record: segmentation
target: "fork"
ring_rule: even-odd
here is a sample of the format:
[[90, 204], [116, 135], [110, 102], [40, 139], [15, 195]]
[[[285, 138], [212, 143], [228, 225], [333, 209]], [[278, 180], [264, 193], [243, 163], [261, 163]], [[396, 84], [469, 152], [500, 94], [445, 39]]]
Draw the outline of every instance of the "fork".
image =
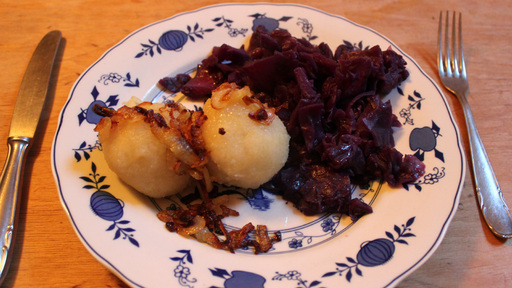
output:
[[464, 112], [469, 138], [473, 180], [479, 205], [482, 215], [490, 230], [497, 236], [503, 238], [512, 238], [512, 216], [503, 198], [503, 195], [480, 137], [471, 112], [466, 96], [469, 91], [469, 86], [467, 78], [465, 60], [463, 55], [461, 13], [458, 13], [458, 25], [456, 25], [457, 21], [456, 12], [453, 12], [451, 34], [450, 38], [449, 12], [446, 13], [446, 18], [443, 38], [443, 13], [441, 10], [439, 19], [438, 42], [438, 70], [441, 81], [446, 88], [457, 97], [461, 104]]

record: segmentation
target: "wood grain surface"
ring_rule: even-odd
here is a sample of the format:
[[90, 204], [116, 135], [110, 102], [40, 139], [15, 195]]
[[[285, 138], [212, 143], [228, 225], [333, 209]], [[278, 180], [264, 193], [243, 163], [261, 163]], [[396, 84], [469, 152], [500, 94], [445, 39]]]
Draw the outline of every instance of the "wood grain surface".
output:
[[[3, 287], [125, 287], [126, 285], [93, 257], [80, 242], [60, 202], [51, 167], [51, 149], [60, 111], [65, 103], [72, 87], [78, 76], [110, 48], [136, 29], [175, 14], [218, 3], [211, 0], [165, 1], [143, 0], [44, 0], [2, 0], [0, 6], [0, 96], [0, 139], [7, 139], [12, 111], [25, 69], [38, 41], [49, 31], [55, 29], [61, 30], [64, 38], [63, 49], [58, 56], [57, 71], [54, 76], [49, 102], [28, 159], [25, 172], [19, 224], [14, 259]], [[358, 23], [372, 28], [391, 39], [408, 54], [439, 84], [439, 78], [436, 72], [436, 39], [439, 10], [455, 10], [463, 12], [464, 41], [471, 90], [469, 100], [476, 121], [509, 207], [512, 207], [512, 179], [510, 171], [512, 132], [512, 96], [510, 90], [512, 75], [512, 54], [509, 49], [512, 42], [512, 5], [506, 0], [486, 1], [468, 0], [426, 1], [384, 0], [374, 1], [318, 0], [314, 1], [297, 0], [293, 2], [312, 6], [325, 11], [343, 16]], [[478, 211], [470, 173], [467, 173], [458, 209], [442, 243], [430, 259], [398, 285], [398, 287], [512, 287], [512, 240], [505, 241], [495, 238], [486, 227]], [[467, 146], [467, 136], [463, 124], [464, 119], [459, 103], [444, 89], [446, 94]], [[7, 153], [7, 145], [0, 145], [0, 161], [4, 160]]]

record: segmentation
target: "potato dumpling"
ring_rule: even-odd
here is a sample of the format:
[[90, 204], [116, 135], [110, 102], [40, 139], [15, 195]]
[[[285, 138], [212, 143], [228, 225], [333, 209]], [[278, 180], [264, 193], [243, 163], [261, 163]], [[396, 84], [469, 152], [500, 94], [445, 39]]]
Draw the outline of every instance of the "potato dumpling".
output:
[[[174, 194], [183, 191], [189, 183], [191, 178], [189, 174], [178, 175], [173, 168], [177, 160], [167, 147], [153, 134], [149, 123], [144, 120], [144, 116], [131, 108], [123, 106], [110, 117], [104, 117], [97, 126], [98, 137], [103, 149], [105, 159], [110, 169], [117, 174], [120, 179], [138, 191], [148, 196], [158, 198]], [[137, 106], [158, 111], [164, 105], [143, 103]]]
[[201, 131], [204, 138], [206, 148], [209, 153], [210, 159], [207, 165], [208, 170], [214, 181], [222, 184], [244, 188], [256, 188], [268, 181], [283, 167], [287, 159], [289, 151], [289, 142], [290, 138], [282, 121], [275, 115], [273, 110], [255, 99], [251, 98], [253, 94], [248, 87], [239, 88], [234, 84], [225, 83], [213, 91], [211, 99], [207, 100], [203, 108], [207, 119], [201, 127]]

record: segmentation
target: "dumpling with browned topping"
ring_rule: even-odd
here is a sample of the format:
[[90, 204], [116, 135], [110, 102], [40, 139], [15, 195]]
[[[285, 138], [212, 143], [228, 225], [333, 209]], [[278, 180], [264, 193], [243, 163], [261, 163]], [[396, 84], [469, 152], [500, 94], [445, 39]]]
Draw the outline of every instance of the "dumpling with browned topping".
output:
[[290, 138], [282, 121], [275, 115], [274, 110], [251, 96], [253, 95], [248, 86], [241, 88], [231, 83], [224, 83], [212, 92], [212, 97], [207, 100], [203, 108], [204, 113], [207, 117], [207, 121], [200, 127], [210, 159], [207, 165], [208, 170], [213, 180], [222, 184], [244, 188], [256, 188], [268, 181], [283, 167], [288, 157]]
[[200, 157], [189, 143], [186, 134], [194, 124], [187, 120], [193, 119], [197, 120], [202, 117], [202, 113], [195, 114], [176, 103], [167, 105], [144, 102], [132, 107], [123, 106], [116, 111], [105, 108], [96, 107], [97, 113], [104, 116], [94, 130], [98, 132], [98, 137], [103, 149], [103, 154], [110, 169], [116, 173], [120, 179], [138, 191], [148, 196], [158, 198], [182, 192], [191, 183], [191, 166], [199, 167], [204, 166], [205, 159]]

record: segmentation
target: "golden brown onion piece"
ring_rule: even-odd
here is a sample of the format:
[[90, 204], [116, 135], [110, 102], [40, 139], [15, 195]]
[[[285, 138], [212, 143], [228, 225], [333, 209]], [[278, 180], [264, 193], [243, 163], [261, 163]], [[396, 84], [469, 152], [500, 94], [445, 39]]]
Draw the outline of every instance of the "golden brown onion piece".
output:
[[[193, 237], [202, 242], [206, 243], [214, 248], [227, 250], [233, 253], [237, 249], [248, 247], [253, 247], [256, 254], [266, 252], [271, 249], [274, 243], [281, 240], [281, 235], [278, 231], [273, 235], [269, 237], [266, 225], [259, 225], [255, 228], [252, 223], [248, 223], [238, 230], [227, 231], [223, 224], [222, 219], [229, 216], [238, 216], [238, 212], [221, 205], [216, 205], [211, 202], [206, 203], [190, 205], [188, 210], [164, 210], [158, 213], [158, 218], [165, 223], [168, 230], [179, 234], [183, 236]], [[255, 236], [253, 240], [246, 237], [254, 230]]]

